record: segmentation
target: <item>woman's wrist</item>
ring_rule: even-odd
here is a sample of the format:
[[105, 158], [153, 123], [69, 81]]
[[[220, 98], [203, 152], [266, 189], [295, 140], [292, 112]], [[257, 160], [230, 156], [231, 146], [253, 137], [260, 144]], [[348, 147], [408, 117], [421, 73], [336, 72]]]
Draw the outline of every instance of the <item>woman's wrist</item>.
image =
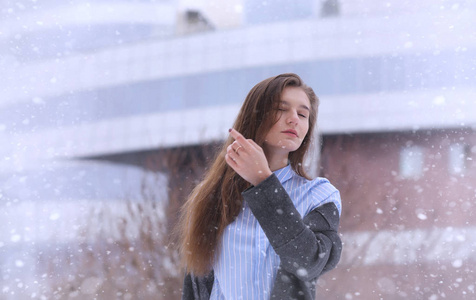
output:
[[259, 171], [257, 176], [251, 181], [250, 182], [253, 186], [257, 186], [258, 185], [274, 173], [271, 172], [271, 170], [267, 170], [265, 171]]

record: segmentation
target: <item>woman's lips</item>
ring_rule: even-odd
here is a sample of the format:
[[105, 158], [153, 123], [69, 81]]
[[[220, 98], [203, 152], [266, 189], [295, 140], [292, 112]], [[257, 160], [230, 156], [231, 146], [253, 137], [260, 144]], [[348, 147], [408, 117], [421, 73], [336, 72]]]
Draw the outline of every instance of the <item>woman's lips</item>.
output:
[[282, 133], [294, 136], [294, 137], [298, 137], [297, 132], [295, 130], [291, 129], [283, 131], [282, 132]]

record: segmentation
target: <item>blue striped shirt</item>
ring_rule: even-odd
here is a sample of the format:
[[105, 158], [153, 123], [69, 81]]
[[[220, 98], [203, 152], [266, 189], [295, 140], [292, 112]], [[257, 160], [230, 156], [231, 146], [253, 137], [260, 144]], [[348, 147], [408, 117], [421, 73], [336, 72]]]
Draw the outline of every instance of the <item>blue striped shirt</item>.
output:
[[[253, 215], [245, 200], [242, 209], [234, 222], [228, 225], [223, 234], [214, 267], [214, 282], [210, 300], [237, 299], [269, 299], [279, 264], [281, 259], [275, 252], [257, 220]], [[296, 174], [289, 165], [274, 172], [293, 202], [300, 215], [304, 216], [319, 206], [333, 201], [341, 214], [341, 203], [339, 191], [325, 178], [317, 178], [310, 181]]]

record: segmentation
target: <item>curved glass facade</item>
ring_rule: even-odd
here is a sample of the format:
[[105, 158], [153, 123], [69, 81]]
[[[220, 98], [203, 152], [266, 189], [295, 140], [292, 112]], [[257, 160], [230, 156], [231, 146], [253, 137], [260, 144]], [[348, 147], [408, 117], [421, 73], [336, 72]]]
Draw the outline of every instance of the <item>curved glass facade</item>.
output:
[[312, 17], [316, 13], [314, 12], [315, 6], [315, 1], [309, 0], [292, 1], [284, 0], [261, 1], [245, 0], [244, 13], [245, 22], [251, 25], [267, 23], [288, 21]]
[[[81, 91], [58, 97], [45, 99], [43, 104], [16, 104], [0, 111], [0, 118], [4, 122], [28, 119], [29, 125], [38, 128], [54, 127], [60, 125], [74, 125], [79, 123], [134, 115], [241, 103], [252, 86], [265, 78], [281, 73], [294, 72], [300, 75], [316, 92], [319, 96], [334, 95], [368, 94], [373, 93], [407, 91], [425, 89], [463, 87], [472, 87], [476, 81], [476, 54], [474, 50], [461, 52], [449, 51], [429, 55], [417, 54], [410, 54], [403, 56], [374, 56], [314, 61], [240, 69], [169, 78], [158, 80], [138, 82], [90, 91]], [[22, 130], [23, 126], [18, 126], [16, 130]]]
[[55, 58], [60, 58], [75, 53], [95, 50], [106, 47], [116, 47], [121, 45], [151, 39], [162, 38], [173, 35], [175, 28], [175, 0], [114, 1], [106, 0], [95, 1], [92, 3], [52, 1], [42, 1], [26, 4], [10, 1], [3, 2], [0, 8], [0, 25], [4, 26], [9, 30], [2, 30], [0, 37], [0, 50], [20, 61], [25, 62]]

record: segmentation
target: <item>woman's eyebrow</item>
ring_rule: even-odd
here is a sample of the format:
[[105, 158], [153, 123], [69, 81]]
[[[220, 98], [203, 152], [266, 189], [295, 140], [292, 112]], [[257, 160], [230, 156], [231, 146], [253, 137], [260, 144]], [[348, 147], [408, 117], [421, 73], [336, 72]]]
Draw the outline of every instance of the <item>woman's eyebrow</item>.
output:
[[[308, 106], [304, 105], [300, 105], [299, 107], [307, 110], [310, 111], [310, 108]], [[288, 105], [290, 105], [289, 102], [285, 101], [286, 100], [281, 100], [280, 103], [286, 105], [290, 106]]]

